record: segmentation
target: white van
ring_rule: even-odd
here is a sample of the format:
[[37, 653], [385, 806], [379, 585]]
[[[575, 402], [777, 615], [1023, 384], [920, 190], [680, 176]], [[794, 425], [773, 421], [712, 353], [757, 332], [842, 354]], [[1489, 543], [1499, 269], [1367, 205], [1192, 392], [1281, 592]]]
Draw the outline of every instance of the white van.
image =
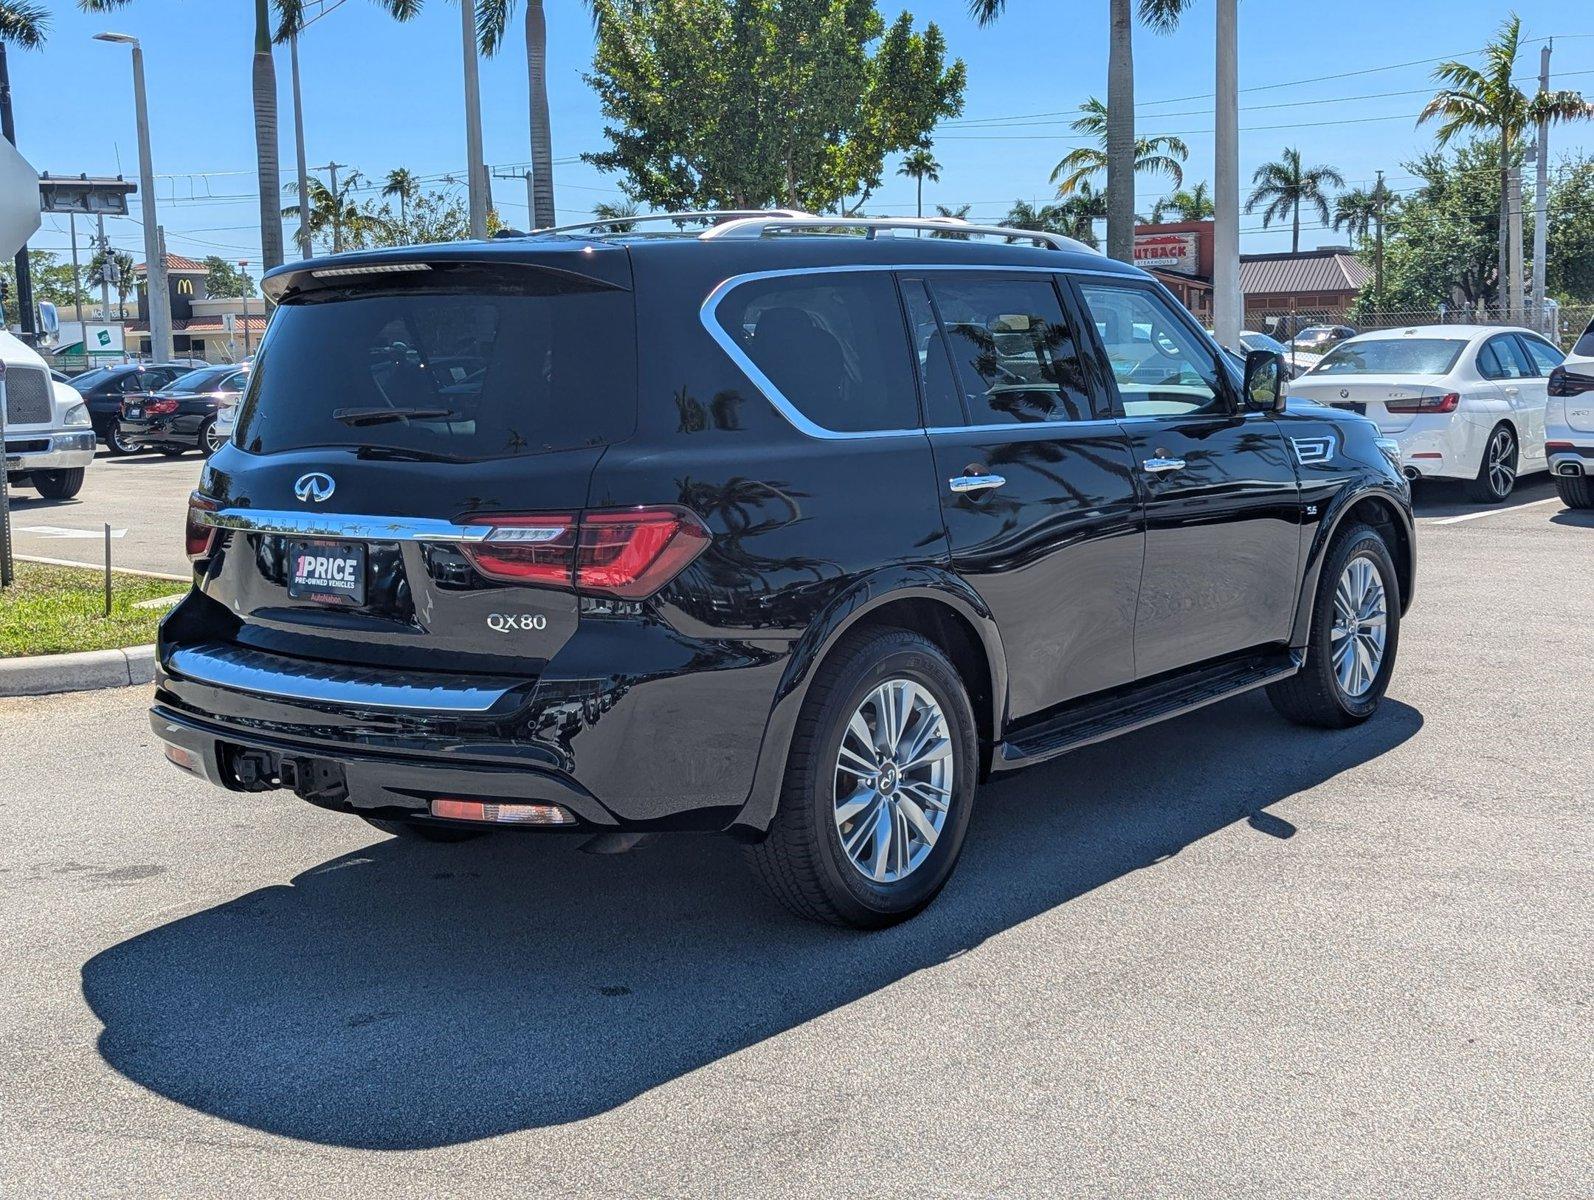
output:
[[9, 486], [32, 484], [46, 499], [68, 499], [79, 493], [95, 451], [95, 438], [88, 409], [79, 393], [69, 385], [54, 381], [42, 357], [9, 333], [0, 332], [0, 364], [5, 368], [0, 383], [4, 406], [4, 463]]

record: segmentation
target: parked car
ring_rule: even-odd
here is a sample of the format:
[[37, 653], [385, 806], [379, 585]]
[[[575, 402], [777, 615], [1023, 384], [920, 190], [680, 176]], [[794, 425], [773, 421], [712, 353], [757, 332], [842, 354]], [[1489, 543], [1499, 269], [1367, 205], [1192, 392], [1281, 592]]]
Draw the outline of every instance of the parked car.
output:
[[399, 836], [454, 841], [495, 828], [575, 829], [612, 852], [661, 830], [720, 829], [739, 839], [772, 892], [803, 917], [868, 928], [904, 919], [931, 902], [959, 859], [979, 781], [1255, 688], [1292, 721], [1340, 729], [1372, 715], [1389, 680], [1415, 573], [1409, 489], [1370, 420], [1313, 405], [1284, 410], [1280, 358], [1252, 353], [1239, 371], [1154, 277], [1055, 235], [967, 226], [968, 240], [871, 236], [946, 224], [765, 215], [728, 219], [701, 234], [609, 235], [571, 230], [511, 239], [363, 252], [279, 267], [264, 279], [276, 309], [232, 439], [208, 460], [188, 510], [194, 588], [161, 625], [152, 727], [172, 763], [235, 792], [281, 788]]
[[117, 432], [123, 399], [133, 395], [147, 395], [163, 388], [180, 376], [206, 364], [201, 360], [174, 361], [160, 364], [126, 363], [94, 369], [76, 378], [74, 384], [88, 405], [95, 433], [114, 455], [133, 453], [136, 447], [122, 440]]
[[47, 499], [68, 499], [77, 495], [84, 483], [86, 471], [94, 457], [95, 441], [88, 410], [80, 394], [73, 387], [53, 381], [43, 358], [16, 337], [0, 331], [0, 362], [5, 367], [0, 382], [5, 404], [4, 465], [10, 486], [32, 485]]
[[221, 444], [228, 432], [217, 429], [220, 413], [234, 409], [247, 384], [250, 370], [229, 364], [202, 368], [180, 376], [154, 394], [133, 394], [124, 398], [116, 435], [118, 443], [138, 449], [157, 449], [171, 457], [195, 448], [209, 456]]
[[1568, 507], [1583, 509], [1594, 508], [1594, 320], [1589, 325], [1564, 360], [1550, 372], [1547, 382], [1548, 399], [1545, 424], [1546, 457], [1560, 497]]
[[1319, 325], [1306, 327], [1298, 332], [1285, 343], [1290, 350], [1298, 354], [1323, 354], [1339, 343], [1357, 335], [1357, 331], [1351, 327], [1343, 325]]
[[1378, 331], [1358, 336], [1333, 349], [1316, 368], [1289, 384], [1290, 395], [1366, 414], [1399, 444], [1403, 469], [1409, 479], [1448, 478], [1468, 480], [1470, 498], [1484, 503], [1499, 502], [1511, 494], [1519, 475], [1547, 469], [1544, 445], [1548, 376], [1564, 357], [1558, 349], [1531, 330], [1497, 326], [1437, 325]]
[[[1240, 346], [1237, 354], [1242, 360], [1245, 354], [1260, 350], [1277, 353], [1285, 358], [1289, 378], [1295, 378], [1317, 364], [1321, 359], [1321, 355], [1299, 351], [1267, 334], [1250, 330], [1243, 330], [1239, 336]], [[1209, 336], [1214, 332], [1208, 329]]]

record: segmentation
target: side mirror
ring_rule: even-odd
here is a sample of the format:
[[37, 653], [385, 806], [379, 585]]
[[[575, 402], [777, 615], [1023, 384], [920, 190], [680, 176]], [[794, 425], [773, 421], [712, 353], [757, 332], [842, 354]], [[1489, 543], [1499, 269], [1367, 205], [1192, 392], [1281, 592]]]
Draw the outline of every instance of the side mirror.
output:
[[1264, 350], [1256, 350], [1246, 353], [1244, 374], [1244, 393], [1247, 406], [1262, 411], [1283, 411], [1285, 407], [1284, 384], [1287, 377], [1287, 370], [1283, 355]]

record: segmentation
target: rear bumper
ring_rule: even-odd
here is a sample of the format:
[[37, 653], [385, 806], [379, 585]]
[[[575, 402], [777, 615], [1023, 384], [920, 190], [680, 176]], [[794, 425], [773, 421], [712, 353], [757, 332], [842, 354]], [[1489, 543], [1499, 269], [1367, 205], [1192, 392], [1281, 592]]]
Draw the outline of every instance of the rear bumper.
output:
[[1594, 433], [1575, 431], [1564, 425], [1547, 428], [1546, 441], [1552, 443], [1561, 443], [1560, 449], [1547, 450], [1548, 468], [1552, 476], [1567, 477], [1594, 477]]
[[180, 416], [173, 418], [150, 420], [133, 420], [117, 417], [116, 424], [124, 440], [139, 446], [194, 448], [197, 444], [200, 419]]
[[93, 461], [96, 439], [92, 429], [71, 429], [29, 434], [8, 431], [5, 441], [5, 469], [9, 472], [67, 469], [86, 467]]

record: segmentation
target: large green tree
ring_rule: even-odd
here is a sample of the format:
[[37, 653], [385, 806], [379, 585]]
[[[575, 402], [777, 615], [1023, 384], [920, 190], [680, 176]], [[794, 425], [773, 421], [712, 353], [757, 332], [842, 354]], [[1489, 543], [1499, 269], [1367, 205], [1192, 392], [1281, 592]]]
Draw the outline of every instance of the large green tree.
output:
[[254, 279], [241, 265], [217, 255], [209, 255], [203, 260], [207, 271], [206, 292], [211, 298], [238, 298], [255, 295]]
[[1556, 181], [1550, 190], [1546, 284], [1549, 292], [1563, 301], [1577, 303], [1594, 302], [1594, 158], [1582, 157], [1563, 162], [1553, 176]]
[[[29, 273], [32, 283], [35, 303], [46, 301], [54, 304], [60, 309], [65, 310], [74, 303], [77, 294], [71, 261], [54, 252], [30, 249], [28, 253]], [[5, 284], [13, 304], [16, 293], [15, 267], [9, 260], [0, 265], [0, 278]], [[83, 287], [83, 298], [85, 305], [90, 304], [91, 296], [85, 280]], [[63, 311], [63, 318], [73, 315]]]
[[797, 207], [817, 212], [841, 209], [849, 196], [855, 212], [880, 183], [886, 156], [921, 145], [939, 120], [960, 113], [966, 72], [960, 60], [948, 63], [944, 36], [932, 22], [921, 34], [905, 12], [887, 27], [873, 0], [594, 0], [598, 47], [588, 80], [600, 97], [609, 149], [582, 156], [602, 170], [623, 173], [622, 188], [631, 198], [662, 209]]
[[[1136, 151], [1135, 102], [1132, 31], [1136, 8], [1143, 23], [1163, 33], [1176, 28], [1182, 15], [1195, 0], [1137, 0], [1108, 0], [1110, 36], [1108, 64], [1106, 154], [1106, 193], [1109, 198], [1107, 254], [1126, 263], [1133, 259], [1133, 231], [1136, 223], [1134, 185]], [[970, 12], [981, 25], [995, 21], [1007, 10], [1007, 0], [968, 0]], [[1056, 12], [1064, 7], [1053, 0], [1044, 0], [1044, 7]]]

